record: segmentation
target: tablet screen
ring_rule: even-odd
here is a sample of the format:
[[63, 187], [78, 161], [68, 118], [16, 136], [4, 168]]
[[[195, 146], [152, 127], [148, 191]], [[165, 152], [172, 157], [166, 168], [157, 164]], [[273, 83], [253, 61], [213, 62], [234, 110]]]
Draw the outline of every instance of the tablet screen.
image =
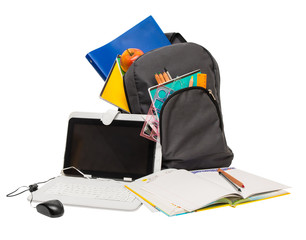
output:
[[[143, 121], [135, 121], [115, 120], [109, 125], [104, 125], [100, 119], [72, 118], [69, 121], [66, 148], [65, 155], [64, 168], [73, 166], [81, 171], [94, 177], [121, 179], [128, 177], [134, 179], [147, 175], [153, 172], [154, 162], [155, 142], [149, 140], [140, 136], [140, 132], [143, 125]], [[65, 175], [75, 175], [75, 170], [66, 170]]]

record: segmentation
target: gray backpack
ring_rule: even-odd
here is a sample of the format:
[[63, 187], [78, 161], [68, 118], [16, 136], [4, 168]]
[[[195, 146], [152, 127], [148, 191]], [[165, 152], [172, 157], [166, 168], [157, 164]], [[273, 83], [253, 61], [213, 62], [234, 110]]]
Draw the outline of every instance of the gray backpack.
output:
[[185, 169], [189, 170], [209, 168], [226, 167], [230, 165], [233, 158], [233, 153], [227, 145], [225, 137], [222, 117], [220, 97], [220, 80], [219, 69], [217, 63], [213, 57], [206, 49], [199, 45], [194, 43], [188, 42], [178, 33], [165, 34], [173, 44], [171, 45], [156, 49], [146, 53], [140, 57], [133, 63], [124, 76], [124, 80], [125, 90], [129, 107], [132, 113], [141, 114], [147, 114], [151, 104], [151, 100], [147, 89], [157, 84], [153, 74], [162, 71], [165, 67], [171, 74], [171, 76], [179, 76], [198, 69], [203, 73], [207, 74], [207, 85], [206, 89], [199, 87], [190, 87], [179, 90], [170, 95], [164, 103], [160, 112], [159, 126], [160, 132], [160, 139], [162, 147], [162, 168], [169, 168]]

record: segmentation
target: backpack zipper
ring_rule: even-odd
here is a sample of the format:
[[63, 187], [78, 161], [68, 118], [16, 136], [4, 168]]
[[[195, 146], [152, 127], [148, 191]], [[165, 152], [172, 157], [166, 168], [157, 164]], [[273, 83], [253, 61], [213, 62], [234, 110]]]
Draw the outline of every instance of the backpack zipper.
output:
[[221, 112], [220, 107], [211, 89], [208, 89], [208, 90], [204, 88], [203, 88], [206, 92], [207, 90], [208, 95], [214, 104], [216, 108], [217, 112], [220, 122], [220, 127], [222, 131], [224, 130], [223, 121]]
[[212, 96], [215, 101], [216, 101], [216, 99], [214, 95], [213, 94], [211, 89], [208, 89], [209, 94]]

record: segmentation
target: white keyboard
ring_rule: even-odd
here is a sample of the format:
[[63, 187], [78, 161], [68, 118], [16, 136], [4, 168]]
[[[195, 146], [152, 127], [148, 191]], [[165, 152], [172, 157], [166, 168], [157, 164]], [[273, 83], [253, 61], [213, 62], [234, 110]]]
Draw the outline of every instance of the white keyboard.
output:
[[80, 198], [88, 198], [93, 199], [108, 200], [124, 202], [132, 202], [135, 198], [122, 184], [115, 181], [97, 181], [95, 182], [91, 181], [90, 184], [74, 183], [65, 183], [59, 182], [55, 184], [52, 187], [45, 191], [45, 194], [58, 195]]
[[[61, 201], [65, 205], [89, 207], [108, 209], [123, 210], [132, 211], [140, 207], [141, 203], [129, 190], [124, 187], [125, 182], [105, 179], [88, 179], [80, 177], [59, 176], [40, 187], [37, 191], [33, 192], [33, 201], [40, 202], [56, 199]], [[28, 200], [32, 200], [32, 193], [28, 198]]]

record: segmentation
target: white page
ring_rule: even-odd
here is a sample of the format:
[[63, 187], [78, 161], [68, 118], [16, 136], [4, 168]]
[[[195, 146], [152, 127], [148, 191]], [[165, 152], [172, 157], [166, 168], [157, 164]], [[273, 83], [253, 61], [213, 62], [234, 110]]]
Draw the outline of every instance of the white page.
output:
[[288, 188], [288, 186], [257, 176], [241, 170], [237, 169], [230, 169], [225, 171], [244, 184], [245, 188], [241, 188], [241, 193], [235, 190], [233, 186], [229, 183], [221, 176], [219, 175], [217, 171], [208, 171], [208, 172], [204, 170], [203, 172], [197, 171], [196, 175], [206, 180], [211, 181], [229, 190], [231, 189], [245, 198], [255, 194], [273, 191], [284, 189]]
[[[217, 169], [208, 169], [204, 170], [200, 170], [194, 171], [196, 176], [201, 178], [205, 180], [205, 181], [209, 181], [214, 183], [226, 189], [234, 194], [236, 193], [239, 194], [239, 192], [230, 184], [221, 176], [218, 174]], [[225, 170], [225, 171], [229, 173], [229, 171]]]
[[174, 204], [179, 206], [189, 211], [193, 211], [203, 207], [212, 202], [227, 195], [232, 192], [212, 182], [203, 180], [192, 173], [185, 170], [177, 170], [168, 174], [155, 179], [141, 188], [146, 191], [169, 200]]
[[164, 198], [163, 198], [159, 195], [153, 194], [150, 192], [143, 189], [141, 188], [144, 186], [160, 177], [168, 174], [177, 170], [173, 169], [168, 169], [155, 173], [154, 173], [139, 179], [131, 183], [127, 183], [126, 186], [129, 189], [140, 195], [143, 198], [151, 204], [155, 205], [157, 207], [162, 211], [169, 215], [173, 215], [183, 213], [187, 211], [174, 205], [168, 200]]

